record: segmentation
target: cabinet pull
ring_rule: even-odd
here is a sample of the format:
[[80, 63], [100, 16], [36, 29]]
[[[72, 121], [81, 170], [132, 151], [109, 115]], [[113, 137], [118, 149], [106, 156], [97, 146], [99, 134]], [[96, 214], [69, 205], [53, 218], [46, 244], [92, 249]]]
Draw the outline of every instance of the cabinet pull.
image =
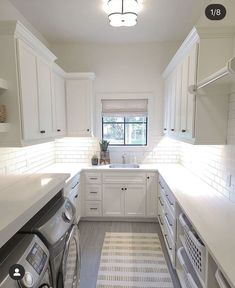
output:
[[79, 183], [78, 181], [73, 187], [72, 185], [72, 189], [74, 189]]
[[46, 132], [45, 130], [41, 130], [40, 133], [43, 134]]
[[87, 132], [91, 131], [89, 130], [91, 129], [87, 129]]
[[78, 198], [78, 194], [76, 194], [74, 198]]
[[168, 128], [164, 128], [164, 131], [168, 130], [166, 129]]
[[168, 250], [172, 250], [172, 249], [169, 244], [168, 238], [166, 234], [164, 234], [168, 248], [170, 249]]
[[98, 208], [90, 208], [90, 210], [98, 210]]
[[167, 194], [166, 197], [166, 198], [168, 202], [171, 206], [174, 206], [174, 203], [171, 202]]
[[61, 132], [61, 129], [57, 129], [57, 132]]
[[171, 131], [174, 131], [174, 129], [171, 129]]
[[96, 194], [98, 193], [94, 191], [90, 191], [91, 194]]
[[163, 222], [162, 221], [160, 213], [158, 216], [159, 218], [160, 223], [163, 227]]
[[159, 180], [159, 184], [162, 190], [163, 189], [164, 191], [164, 188]]
[[163, 203], [161, 197], [157, 197], [159, 198], [159, 201], [162, 207], [165, 205]]
[[182, 133], [185, 133], [187, 131], [184, 129], [182, 129]]
[[90, 180], [97, 180], [99, 178], [95, 177], [91, 177]]
[[173, 227], [173, 223], [172, 225], [169, 220], [168, 215], [169, 214], [165, 213], [165, 217], [170, 227]]

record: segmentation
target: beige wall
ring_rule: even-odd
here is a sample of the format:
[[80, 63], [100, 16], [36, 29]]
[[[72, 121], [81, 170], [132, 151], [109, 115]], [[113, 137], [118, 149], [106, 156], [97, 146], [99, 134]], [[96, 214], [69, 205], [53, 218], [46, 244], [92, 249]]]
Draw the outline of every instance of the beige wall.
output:
[[34, 35], [39, 39], [48, 47], [50, 46], [48, 41], [44, 38], [40, 32], [35, 29], [21, 13], [7, 0], [0, 0], [0, 21], [5, 20], [18, 20], [24, 24], [29, 30], [31, 30]]
[[109, 92], [120, 93], [151, 92], [154, 96], [154, 118], [155, 128], [152, 132], [158, 135], [162, 130], [163, 93], [163, 85], [162, 72], [174, 54], [178, 47], [178, 43], [155, 43], [139, 44], [134, 44], [56, 44], [51, 46], [53, 51], [58, 58], [58, 64], [62, 66], [66, 71], [73, 72], [95, 72], [97, 77], [95, 81], [95, 94]]

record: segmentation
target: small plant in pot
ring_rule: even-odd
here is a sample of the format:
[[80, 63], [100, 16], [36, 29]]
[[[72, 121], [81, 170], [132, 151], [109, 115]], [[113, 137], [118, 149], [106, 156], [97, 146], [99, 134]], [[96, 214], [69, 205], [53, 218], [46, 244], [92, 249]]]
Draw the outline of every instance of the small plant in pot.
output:
[[107, 165], [105, 164], [110, 164], [110, 158], [108, 148], [110, 142], [106, 140], [102, 140], [99, 142], [100, 146], [100, 164], [102, 164]]
[[98, 165], [98, 156], [97, 155], [93, 155], [91, 159], [91, 162], [93, 166], [96, 165]]

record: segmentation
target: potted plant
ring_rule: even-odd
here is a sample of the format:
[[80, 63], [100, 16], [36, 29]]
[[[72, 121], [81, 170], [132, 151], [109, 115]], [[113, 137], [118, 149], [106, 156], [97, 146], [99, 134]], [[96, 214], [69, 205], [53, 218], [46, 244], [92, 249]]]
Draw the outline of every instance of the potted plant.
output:
[[95, 154], [94, 154], [91, 159], [91, 162], [93, 166], [96, 165], [98, 165], [98, 156]]
[[110, 163], [110, 158], [108, 148], [110, 142], [106, 140], [102, 140], [99, 142], [100, 146], [100, 164], [104, 164], [105, 165]]

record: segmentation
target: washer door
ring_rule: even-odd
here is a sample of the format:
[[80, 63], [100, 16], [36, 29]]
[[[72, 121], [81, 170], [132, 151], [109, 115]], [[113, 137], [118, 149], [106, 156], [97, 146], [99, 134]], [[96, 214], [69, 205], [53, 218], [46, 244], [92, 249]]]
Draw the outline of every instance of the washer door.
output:
[[61, 281], [64, 283], [60, 283], [63, 285], [59, 285], [59, 287], [68, 288], [75, 288], [73, 287], [79, 288], [80, 272], [80, 254], [79, 235], [79, 231], [77, 227], [77, 225], [73, 225], [67, 239], [63, 256], [61, 270], [62, 274]]

